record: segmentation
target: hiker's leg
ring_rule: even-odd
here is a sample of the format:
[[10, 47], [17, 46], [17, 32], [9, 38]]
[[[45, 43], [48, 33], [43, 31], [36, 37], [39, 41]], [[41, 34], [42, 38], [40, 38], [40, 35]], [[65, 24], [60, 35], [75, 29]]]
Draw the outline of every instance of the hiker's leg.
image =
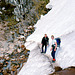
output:
[[59, 43], [59, 47], [60, 49], [60, 45]]
[[53, 50], [53, 58], [55, 61], [55, 52], [57, 52]]
[[53, 50], [51, 53], [51, 54], [53, 58]]
[[47, 45], [45, 45], [45, 54], [47, 50]]
[[42, 45], [42, 52], [43, 54], [43, 49], [44, 45]]

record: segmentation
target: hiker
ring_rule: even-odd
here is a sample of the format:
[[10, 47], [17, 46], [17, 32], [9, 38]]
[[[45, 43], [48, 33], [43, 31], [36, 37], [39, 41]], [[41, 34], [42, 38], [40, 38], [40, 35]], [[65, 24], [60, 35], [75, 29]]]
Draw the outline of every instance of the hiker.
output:
[[[41, 41], [42, 45], [42, 52], [41, 53], [46, 53], [48, 44], [49, 44], [49, 39], [46, 33], [45, 35], [42, 39], [42, 43]], [[43, 51], [43, 47], [45, 46], [45, 52]]]
[[57, 47], [57, 43], [56, 40], [55, 40], [53, 35], [51, 36], [52, 42], [51, 43], [51, 47], [50, 51], [52, 51], [51, 54], [53, 58], [52, 62], [55, 62], [55, 55]]

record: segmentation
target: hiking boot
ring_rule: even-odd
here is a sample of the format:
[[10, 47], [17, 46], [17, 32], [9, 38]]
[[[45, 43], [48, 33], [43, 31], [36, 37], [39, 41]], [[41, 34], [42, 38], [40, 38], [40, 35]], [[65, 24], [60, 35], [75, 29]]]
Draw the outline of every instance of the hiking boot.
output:
[[45, 51], [44, 53], [46, 53]]
[[52, 59], [52, 63], [55, 63], [54, 59], [53, 61]]
[[54, 64], [56, 60], [54, 59], [52, 61]]

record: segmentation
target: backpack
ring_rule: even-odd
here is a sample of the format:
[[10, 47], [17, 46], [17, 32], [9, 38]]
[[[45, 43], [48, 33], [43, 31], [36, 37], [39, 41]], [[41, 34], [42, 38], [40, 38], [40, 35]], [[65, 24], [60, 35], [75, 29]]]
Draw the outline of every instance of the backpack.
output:
[[55, 39], [57, 43], [57, 47], [60, 47], [61, 39], [59, 38], [55, 38]]

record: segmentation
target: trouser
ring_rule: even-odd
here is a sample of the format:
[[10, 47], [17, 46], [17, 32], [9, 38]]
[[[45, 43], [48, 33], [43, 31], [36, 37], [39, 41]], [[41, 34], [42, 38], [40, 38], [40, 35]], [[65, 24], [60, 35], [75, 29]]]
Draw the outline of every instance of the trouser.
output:
[[55, 49], [53, 49], [51, 54], [53, 58], [54, 59], [55, 59], [55, 55], [56, 51], [53, 50]]
[[42, 51], [43, 53], [43, 48], [45, 45], [45, 54], [47, 50], [47, 46], [48, 45], [44, 44], [42, 46]]
[[51, 56], [52, 54], [53, 59], [55, 59], [55, 55], [56, 51], [54, 51], [55, 47], [56, 46], [52, 45], [52, 51]]

